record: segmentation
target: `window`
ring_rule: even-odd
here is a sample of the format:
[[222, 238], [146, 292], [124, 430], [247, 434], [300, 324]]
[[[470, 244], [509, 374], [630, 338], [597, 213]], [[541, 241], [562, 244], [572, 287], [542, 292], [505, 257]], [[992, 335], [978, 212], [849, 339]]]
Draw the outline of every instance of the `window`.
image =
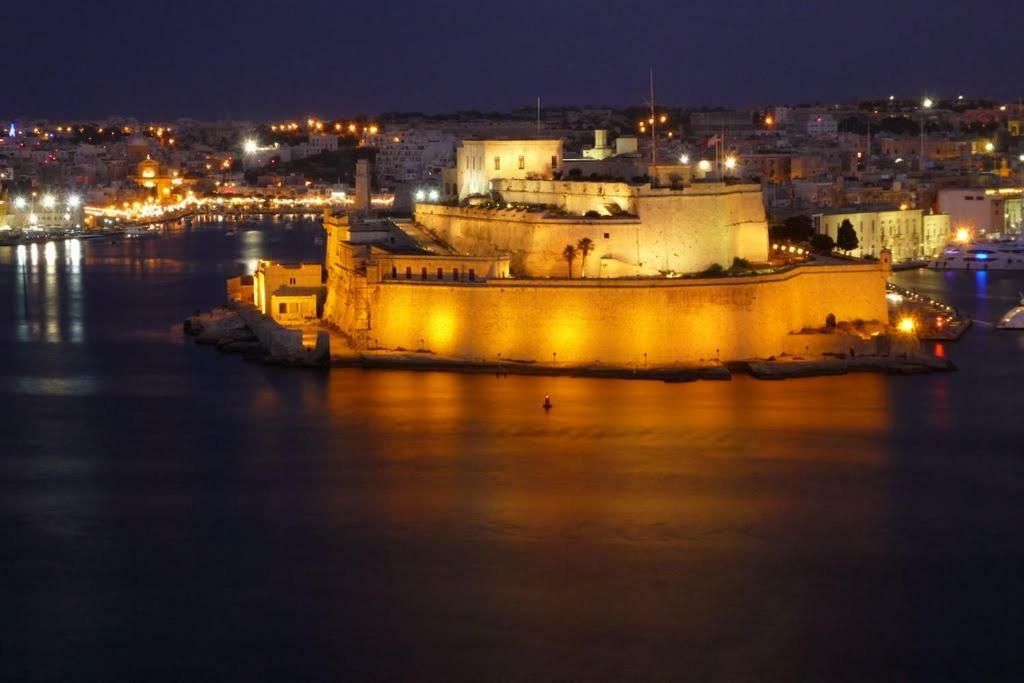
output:
[[604, 237], [605, 239], [609, 239], [610, 237], [610, 233], [606, 233], [608, 232], [604, 233]]
[[556, 155], [552, 155], [551, 158], [551, 166], [553, 170], [557, 169], [558, 163], [558, 159]]
[[443, 272], [443, 268], [438, 267], [440, 268], [437, 268], [437, 278], [438, 280], [442, 280], [444, 279]]
[[290, 278], [289, 279], [289, 285], [295, 285], [296, 283], [296, 278], [292, 277]]
[[397, 277], [397, 268], [394, 266], [392, 266], [391, 273], [391, 277], [394, 279], [398, 278]]
[[520, 155], [518, 159], [518, 168], [521, 170], [525, 169], [525, 156], [521, 155]]
[[426, 280], [427, 278], [427, 269], [428, 268], [424, 267], [421, 270], [421, 280]]
[[500, 157], [495, 155], [494, 160], [494, 170], [500, 170]]
[[406, 267], [405, 272], [405, 279], [411, 279], [412, 275], [412, 271], [411, 267]]
[[474, 281], [476, 280], [475, 273], [475, 269], [471, 268], [468, 271], [468, 280], [470, 281]]
[[279, 314], [283, 315], [287, 313], [287, 303], [283, 302], [279, 303]]
[[459, 269], [455, 268], [454, 268], [452, 272], [454, 281], [459, 281], [460, 277]]

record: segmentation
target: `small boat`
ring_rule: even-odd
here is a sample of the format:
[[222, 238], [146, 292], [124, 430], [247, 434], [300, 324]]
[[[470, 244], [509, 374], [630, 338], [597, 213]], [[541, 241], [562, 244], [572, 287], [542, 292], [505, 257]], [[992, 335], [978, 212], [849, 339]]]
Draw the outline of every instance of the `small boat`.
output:
[[1020, 293], [1020, 304], [1009, 311], [996, 323], [995, 327], [999, 329], [1016, 330], [1024, 330], [1024, 293]]

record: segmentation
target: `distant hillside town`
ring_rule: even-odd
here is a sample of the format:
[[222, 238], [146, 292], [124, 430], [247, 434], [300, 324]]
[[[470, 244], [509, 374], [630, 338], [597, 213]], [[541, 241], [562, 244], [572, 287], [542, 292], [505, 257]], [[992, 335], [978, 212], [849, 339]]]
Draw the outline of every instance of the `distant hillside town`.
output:
[[[504, 113], [460, 112], [444, 115], [385, 113], [372, 117], [333, 118], [309, 115], [297, 120], [204, 122], [190, 119], [156, 122], [120, 117], [86, 121], [7, 117], [0, 142], [0, 231], [10, 236], [54, 229], [89, 230], [119, 222], [149, 220], [206, 203], [245, 201], [261, 205], [286, 202], [343, 208], [352, 204], [357, 160], [371, 161], [374, 205], [400, 214], [410, 213], [416, 200], [465, 201], [469, 195], [490, 192], [492, 178], [508, 179], [508, 169], [495, 168], [493, 146], [504, 140], [544, 139], [560, 141], [548, 154], [552, 177], [577, 180], [648, 179], [654, 169], [676, 166], [689, 178], [748, 182], [760, 187], [767, 221], [774, 234], [806, 241], [814, 234], [836, 241], [841, 223], [848, 221], [858, 234], [857, 246], [847, 253], [857, 257], [874, 257], [887, 248], [896, 261], [933, 257], [954, 234], [1003, 235], [1020, 233], [1024, 195], [1024, 106], [987, 98], [957, 95], [913, 98], [889, 96], [844, 104], [766, 106], [753, 109], [683, 109], [669, 106], [528, 108]], [[475, 168], [456, 168], [458, 150], [473, 151]]]

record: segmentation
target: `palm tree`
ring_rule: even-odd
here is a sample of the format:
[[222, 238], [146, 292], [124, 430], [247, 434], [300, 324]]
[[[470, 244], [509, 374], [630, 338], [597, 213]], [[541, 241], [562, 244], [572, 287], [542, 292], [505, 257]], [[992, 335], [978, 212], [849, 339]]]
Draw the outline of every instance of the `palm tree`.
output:
[[568, 265], [568, 271], [569, 279], [572, 279], [572, 265], [576, 257], [577, 253], [576, 247], [571, 244], [565, 246], [562, 254]]
[[577, 243], [576, 247], [581, 256], [581, 277], [585, 278], [585, 265], [587, 256], [593, 249], [593, 241], [588, 237], [584, 237]]

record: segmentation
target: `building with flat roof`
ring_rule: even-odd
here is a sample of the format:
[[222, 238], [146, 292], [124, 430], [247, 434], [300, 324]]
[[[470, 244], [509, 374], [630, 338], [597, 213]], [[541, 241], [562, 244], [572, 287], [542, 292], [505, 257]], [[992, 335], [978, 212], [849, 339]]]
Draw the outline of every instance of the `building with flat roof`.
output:
[[483, 140], [463, 140], [456, 153], [456, 173], [457, 195], [460, 200], [473, 195], [483, 195], [491, 191], [491, 181], [498, 178], [515, 179], [550, 179], [560, 170], [564, 144], [561, 139], [487, 139]]

